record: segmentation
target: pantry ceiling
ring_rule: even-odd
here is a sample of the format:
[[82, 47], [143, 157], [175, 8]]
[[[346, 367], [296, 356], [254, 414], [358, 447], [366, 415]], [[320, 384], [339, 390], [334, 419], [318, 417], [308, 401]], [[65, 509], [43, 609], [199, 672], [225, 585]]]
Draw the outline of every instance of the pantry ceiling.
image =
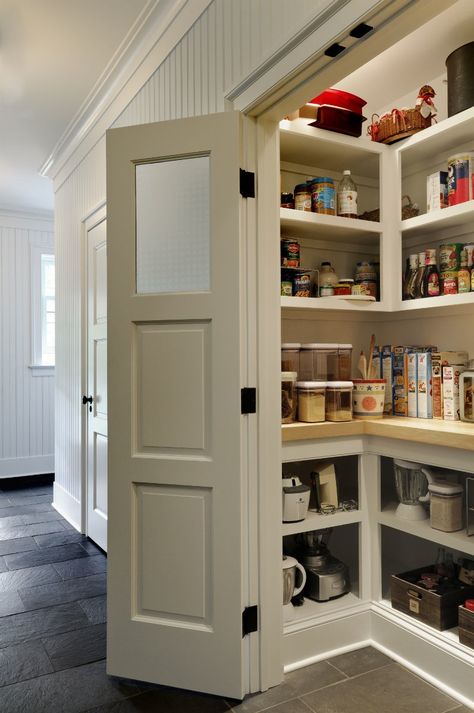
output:
[[53, 209], [53, 194], [50, 180], [39, 175], [38, 170], [74, 117], [100, 77], [142, 17], [157, 0], [0, 0], [0, 210], [39, 212]]

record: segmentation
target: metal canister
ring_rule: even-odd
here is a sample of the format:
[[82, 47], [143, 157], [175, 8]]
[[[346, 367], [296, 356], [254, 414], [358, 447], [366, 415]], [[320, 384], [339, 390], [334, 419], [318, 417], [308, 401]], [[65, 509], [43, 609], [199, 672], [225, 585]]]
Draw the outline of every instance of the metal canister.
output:
[[445, 244], [440, 246], [439, 251], [439, 258], [440, 272], [453, 271], [453, 270], [457, 271], [460, 267], [460, 263], [461, 251], [463, 247], [463, 243], [456, 243], [452, 244]]
[[311, 297], [311, 276], [310, 272], [301, 272], [294, 275], [293, 282], [293, 296], [302, 297]]
[[300, 267], [300, 245], [296, 239], [282, 239], [280, 244], [281, 264], [282, 267]]
[[448, 205], [453, 206], [470, 200], [473, 196], [473, 162], [474, 157], [472, 152], [467, 151], [463, 153], [457, 154], [448, 159]]
[[457, 270], [448, 270], [440, 272], [440, 276], [442, 285], [442, 295], [454, 294], [458, 294]]

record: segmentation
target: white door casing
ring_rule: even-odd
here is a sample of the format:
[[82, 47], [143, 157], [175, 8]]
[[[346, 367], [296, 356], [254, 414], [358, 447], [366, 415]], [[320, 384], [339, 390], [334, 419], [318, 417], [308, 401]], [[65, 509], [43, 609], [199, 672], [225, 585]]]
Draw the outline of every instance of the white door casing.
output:
[[107, 441], [108, 437], [107, 408], [107, 255], [105, 210], [101, 218], [96, 215], [90, 226], [86, 222], [86, 266], [87, 322], [86, 336], [87, 346], [87, 396], [93, 399], [91, 404], [85, 403], [87, 444], [86, 451], [86, 534], [103, 549], [107, 551]]
[[247, 371], [242, 358], [242, 337], [246, 323], [241, 286], [246, 249], [239, 190], [242, 119], [236, 111], [222, 114], [109, 130], [107, 137], [108, 256], [109, 492], [108, 673], [239, 698], [248, 690], [248, 664], [242, 631], [242, 610], [246, 604], [248, 548], [245, 499], [249, 461], [246, 449], [249, 422], [255, 424], [255, 415], [241, 415], [241, 391]]

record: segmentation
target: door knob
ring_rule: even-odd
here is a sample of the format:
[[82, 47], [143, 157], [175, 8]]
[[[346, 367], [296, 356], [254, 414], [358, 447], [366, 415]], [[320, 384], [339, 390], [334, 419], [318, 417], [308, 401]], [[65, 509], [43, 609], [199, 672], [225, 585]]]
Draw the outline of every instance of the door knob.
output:
[[93, 398], [92, 396], [87, 397], [86, 395], [83, 395], [82, 400], [82, 404], [85, 405], [88, 403], [89, 403], [89, 411], [92, 412], [92, 408]]

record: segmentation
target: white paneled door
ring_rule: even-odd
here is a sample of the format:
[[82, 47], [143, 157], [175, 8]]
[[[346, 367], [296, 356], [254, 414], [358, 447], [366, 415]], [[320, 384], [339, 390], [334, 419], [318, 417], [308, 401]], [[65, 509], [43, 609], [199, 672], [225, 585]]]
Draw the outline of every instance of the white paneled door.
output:
[[249, 457], [246, 448], [249, 426], [256, 417], [241, 414], [241, 388], [246, 385], [246, 332], [249, 316], [245, 283], [246, 237], [241, 225], [245, 211], [239, 189], [242, 120], [238, 113], [229, 113], [110, 130], [107, 137], [109, 401], [109, 490], [108, 673], [117, 675], [240, 698], [248, 689], [248, 640], [242, 637], [242, 611], [249, 602], [246, 488]]
[[86, 225], [87, 258], [87, 392], [83, 397], [83, 403], [86, 410], [87, 433], [86, 482], [87, 499], [86, 528], [87, 535], [103, 549], [107, 551], [107, 452], [108, 448], [107, 397], [107, 262], [106, 223], [105, 218], [88, 229]]

